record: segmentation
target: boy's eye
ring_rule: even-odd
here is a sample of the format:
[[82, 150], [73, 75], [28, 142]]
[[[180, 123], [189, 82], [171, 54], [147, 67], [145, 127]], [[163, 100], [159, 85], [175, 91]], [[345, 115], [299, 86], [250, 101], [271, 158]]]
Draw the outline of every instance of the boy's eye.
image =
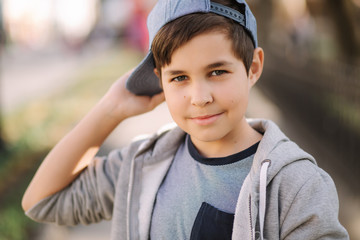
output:
[[218, 76], [223, 74], [227, 72], [224, 70], [216, 70], [211, 72], [211, 76]]
[[179, 76], [174, 78], [173, 77], [172, 81], [179, 82], [186, 80], [188, 78], [185, 76]]

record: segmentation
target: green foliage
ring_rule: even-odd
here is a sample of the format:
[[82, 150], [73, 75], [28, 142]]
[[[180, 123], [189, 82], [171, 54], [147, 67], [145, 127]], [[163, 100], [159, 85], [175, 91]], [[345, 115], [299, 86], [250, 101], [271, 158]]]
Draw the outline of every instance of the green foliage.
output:
[[21, 198], [17, 197], [22, 195], [24, 189], [24, 185], [22, 187], [8, 194], [7, 199], [3, 199], [4, 204], [0, 210], [0, 240], [21, 240], [28, 239], [28, 237], [38, 226], [38, 224], [34, 222], [25, 216], [23, 211], [20, 207], [20, 202]]
[[18, 207], [14, 206], [8, 206], [7, 208], [3, 209], [0, 213], [2, 217], [1, 219], [0, 217], [0, 239], [3, 240], [23, 240], [24, 236], [28, 235], [28, 225], [31, 224], [31, 220], [26, 218], [23, 216], [24, 214]]

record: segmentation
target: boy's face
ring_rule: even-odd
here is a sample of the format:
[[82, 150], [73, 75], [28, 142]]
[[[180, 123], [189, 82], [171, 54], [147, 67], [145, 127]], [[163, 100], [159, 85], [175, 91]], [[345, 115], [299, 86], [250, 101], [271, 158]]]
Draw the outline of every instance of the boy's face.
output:
[[190, 135], [195, 146], [199, 143], [214, 143], [221, 145], [243, 140], [246, 129], [248, 126], [244, 117], [248, 102], [248, 98], [250, 89], [257, 79], [254, 81], [249, 80], [243, 61], [235, 57], [232, 50], [232, 42], [227, 38], [225, 34], [217, 31], [208, 33], [205, 33], [195, 37], [175, 51], [172, 56], [170, 64], [163, 67], [161, 76], [163, 89], [169, 110], [175, 122], [186, 132]]

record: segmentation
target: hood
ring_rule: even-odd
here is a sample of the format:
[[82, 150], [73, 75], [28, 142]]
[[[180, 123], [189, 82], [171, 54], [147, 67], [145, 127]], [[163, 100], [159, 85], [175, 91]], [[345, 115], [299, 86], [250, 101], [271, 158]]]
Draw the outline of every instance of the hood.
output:
[[296, 161], [303, 160], [307, 160], [315, 164], [316, 164], [315, 158], [303, 150], [295, 143], [290, 140], [285, 135], [279, 128], [275, 123], [269, 120], [253, 119], [249, 119], [248, 121], [251, 126], [256, 130], [263, 133], [263, 137], [259, 145], [258, 150], [254, 158], [254, 164], [252, 170], [252, 174], [257, 175], [259, 174], [259, 169], [261, 168], [261, 164], [266, 160], [270, 162], [269, 167], [267, 173], [267, 183], [271, 181], [282, 168], [289, 164]]
[[263, 137], [259, 145], [258, 150], [254, 157], [254, 161], [249, 176], [254, 184], [252, 186], [253, 192], [257, 193], [258, 199], [259, 222], [260, 230], [260, 239], [263, 240], [264, 227], [266, 208], [266, 196], [267, 186], [272, 179], [279, 173], [282, 168], [294, 162], [303, 160], [313, 162], [311, 163], [316, 164], [315, 159], [309, 154], [304, 151], [296, 144], [288, 139], [281, 131], [276, 124], [268, 120], [249, 120], [249, 124], [255, 129], [263, 134]]

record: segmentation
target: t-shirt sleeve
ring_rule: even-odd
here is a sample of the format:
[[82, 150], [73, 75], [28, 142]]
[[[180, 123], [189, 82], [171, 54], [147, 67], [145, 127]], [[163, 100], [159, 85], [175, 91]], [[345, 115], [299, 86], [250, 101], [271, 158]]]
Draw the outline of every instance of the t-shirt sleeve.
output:
[[66, 188], [42, 200], [26, 212], [26, 215], [32, 219], [39, 222], [56, 223], [60, 225], [75, 225], [80, 223], [85, 225], [103, 220], [107, 220], [111, 219], [115, 192], [115, 186], [123, 159], [121, 151], [115, 150], [110, 153], [107, 157], [97, 157], [92, 160], [88, 167], [84, 169], [82, 173]]

